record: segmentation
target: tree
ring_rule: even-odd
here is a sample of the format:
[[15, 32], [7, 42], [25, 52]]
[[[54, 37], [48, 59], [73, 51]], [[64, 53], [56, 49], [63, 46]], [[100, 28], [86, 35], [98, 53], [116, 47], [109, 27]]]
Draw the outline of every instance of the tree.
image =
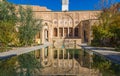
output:
[[12, 44], [12, 43], [14, 40], [16, 36], [15, 33], [16, 33], [15, 30], [15, 25], [17, 18], [15, 11], [15, 9], [14, 5], [13, 5], [10, 3], [6, 2], [6, 0], [5, 0], [1, 2], [0, 3], [0, 42], [3, 47], [7, 46], [11, 44]]
[[113, 44], [113, 46], [119, 46], [120, 44], [120, 12], [119, 12], [115, 14], [112, 18], [111, 22], [109, 26], [109, 30], [113, 35], [111, 39], [111, 40]]
[[41, 22], [43, 21], [34, 18], [32, 10], [30, 7], [27, 7], [25, 11], [25, 8], [20, 7], [19, 10], [20, 17], [19, 18], [20, 22], [18, 23], [20, 23], [19, 32], [19, 40], [21, 45], [25, 45], [26, 46], [31, 45], [34, 41], [35, 35], [36, 35], [39, 30], [40, 32], [41, 25], [42, 27]]
[[111, 5], [115, 3], [115, 0], [99, 0], [97, 4], [96, 6], [95, 4], [95, 9], [98, 10], [103, 10], [108, 9]]
[[115, 9], [119, 7], [114, 8], [113, 6], [116, 6], [116, 4], [111, 7], [111, 8], [103, 10], [103, 11], [100, 15], [99, 20], [99, 24], [97, 24], [92, 27], [93, 29], [93, 35], [94, 39], [93, 40], [93, 44], [96, 44], [104, 46], [116, 46], [120, 44], [120, 43], [117, 42], [120, 41], [120, 34], [119, 36], [120, 30], [119, 32], [120, 28], [120, 12], [119, 11], [115, 11], [117, 10]]

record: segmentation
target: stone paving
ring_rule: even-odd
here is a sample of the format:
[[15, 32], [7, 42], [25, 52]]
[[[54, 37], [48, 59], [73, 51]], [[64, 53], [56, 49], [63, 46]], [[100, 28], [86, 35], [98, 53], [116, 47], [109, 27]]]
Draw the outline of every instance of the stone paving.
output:
[[112, 50], [116, 50], [114, 48], [106, 47], [92, 47], [85, 44], [83, 44], [79, 46], [83, 47], [81, 48], [89, 52], [90, 51], [91, 51], [96, 54], [103, 56], [108, 59], [115, 63], [120, 64], [120, 52], [114, 51]]
[[0, 53], [0, 59], [6, 58], [7, 56], [7, 58], [13, 56], [19, 55], [30, 52], [36, 50], [43, 48], [44, 48], [51, 45], [51, 43], [47, 42], [45, 44], [41, 45], [28, 47], [24, 47], [16, 48], [12, 50], [8, 50], [10, 51]]

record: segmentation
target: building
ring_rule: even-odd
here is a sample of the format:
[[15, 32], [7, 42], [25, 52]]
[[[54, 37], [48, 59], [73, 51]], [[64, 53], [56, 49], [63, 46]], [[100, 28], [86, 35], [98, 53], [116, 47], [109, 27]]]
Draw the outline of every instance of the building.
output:
[[[45, 42], [49, 42], [54, 44], [56, 46], [68, 45], [73, 44], [80, 44], [86, 42], [90, 42], [90, 32], [91, 28], [90, 30], [91, 25], [90, 24], [86, 24], [86, 21], [91, 22], [89, 21], [94, 22], [96, 22], [91, 20], [96, 20], [98, 16], [96, 16], [102, 12], [100, 11], [69, 11], [69, 0], [62, 0], [62, 11], [52, 11], [48, 9], [45, 7], [33, 6], [29, 6], [33, 9], [34, 17], [37, 19], [41, 19], [43, 20], [42, 25], [43, 23], [42, 31], [39, 32], [36, 36], [35, 41], [40, 44], [40, 43], [44, 44]], [[84, 29], [87, 28], [88, 28], [89, 26], [89, 29]], [[72, 47], [77, 47], [75, 46], [77, 45], [73, 46]], [[22, 7], [26, 7], [25, 5]], [[70, 47], [72, 46], [68, 46]]]
[[[39, 42], [44, 43], [47, 41], [52, 43], [57, 46], [65, 44], [69, 43], [68, 44], [72, 43], [77, 44], [81, 44], [82, 42], [86, 42], [90, 41], [87, 36], [90, 33], [85, 31], [89, 31], [87, 29], [85, 30], [82, 29], [86, 27], [85, 26], [83, 22], [87, 21], [86, 20], [90, 21], [95, 20], [97, 19], [97, 15], [101, 13], [101, 11], [68, 11], [69, 6], [68, 8], [69, 3], [68, 0], [63, 0], [62, 5], [63, 3], [62, 7], [62, 11], [51, 11], [46, 9], [46, 11], [34, 10], [35, 18], [40, 19], [44, 20], [43, 21], [43, 25], [42, 32], [39, 33], [36, 37], [36, 42], [41, 43]], [[35, 7], [33, 6], [33, 8], [37, 8]], [[39, 8], [41, 7], [36, 7]]]
[[36, 38], [40, 39], [38, 38], [42, 39], [41, 42], [44, 43], [46, 41], [48, 41], [52, 43], [58, 44], [62, 42], [71, 41], [75, 42], [76, 43], [80, 43], [85, 41], [80, 40], [82, 39], [83, 36], [84, 38], [85, 31], [83, 35], [83, 33], [82, 29], [84, 26], [80, 23], [86, 20], [98, 19], [97, 18], [97, 14], [101, 12], [99, 11], [76, 11], [60, 12], [47, 11], [43, 11], [41, 12], [37, 11], [33, 13], [35, 13], [35, 18], [39, 18], [37, 19], [41, 18], [43, 21], [43, 26], [44, 24], [41, 34], [41, 38], [39, 37]]

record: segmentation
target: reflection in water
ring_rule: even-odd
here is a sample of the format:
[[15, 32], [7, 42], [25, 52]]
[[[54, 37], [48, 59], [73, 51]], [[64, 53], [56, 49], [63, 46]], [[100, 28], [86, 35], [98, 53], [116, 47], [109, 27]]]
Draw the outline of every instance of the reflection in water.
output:
[[99, 68], [99, 70], [102, 75], [103, 76], [120, 76], [120, 65], [119, 64], [111, 63], [111, 61], [107, 60], [103, 57], [95, 55], [93, 55], [93, 63], [92, 67], [98, 70]]
[[37, 68], [41, 68], [41, 64], [40, 66], [39, 61], [35, 60], [37, 59], [35, 58], [33, 53], [27, 53], [29, 54], [25, 54], [18, 56], [13, 57], [6, 60], [4, 60], [0, 61], [0, 76], [37, 76], [36, 73], [36, 72], [40, 70]]
[[91, 55], [90, 57], [89, 54], [84, 53], [82, 50], [78, 49], [69, 49], [61, 48], [57, 48], [47, 47], [49, 48], [44, 48], [39, 51], [35, 51], [35, 55], [37, 59], [38, 57], [38, 60], [41, 60], [42, 67], [45, 67], [41, 69], [41, 73], [39, 74], [44, 75], [83, 75], [87, 76], [90, 75], [91, 64], [90, 63], [90, 59]]
[[18, 56], [13, 57], [6, 60], [1, 60], [0, 63], [0, 76], [36, 76], [47, 75], [45, 76], [52, 75], [68, 75], [77, 76], [75, 75], [82, 76], [120, 76], [120, 65], [111, 63], [111, 62], [107, 60], [103, 57], [96, 55], [89, 51], [85, 51], [78, 49], [72, 49], [58, 48], [46, 47], [48, 48], [43, 48], [39, 50], [29, 53]]

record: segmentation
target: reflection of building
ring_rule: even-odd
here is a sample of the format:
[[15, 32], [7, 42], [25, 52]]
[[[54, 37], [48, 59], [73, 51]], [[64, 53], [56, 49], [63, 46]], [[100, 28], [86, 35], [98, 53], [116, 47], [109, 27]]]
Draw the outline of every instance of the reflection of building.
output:
[[[80, 56], [80, 51], [82, 50], [78, 49], [63, 49], [57, 48], [47, 47], [49, 48], [44, 48], [39, 51], [35, 51], [35, 58], [36, 56], [38, 60], [39, 58], [42, 66], [43, 67], [45, 67], [41, 69], [41, 73], [39, 74], [46, 75], [77, 75], [81, 74], [82, 75], [86, 74], [89, 75], [89, 68], [81, 67], [78, 61], [76, 60], [78, 60]], [[77, 53], [75, 52], [78, 51]]]
[[[44, 67], [39, 70], [42, 71], [38, 74], [43, 75], [67, 75], [70, 76], [68, 75], [72, 76], [70, 75], [78, 76], [76, 75], [81, 76], [98, 76], [99, 73], [91, 68], [92, 58], [92, 56], [88, 53], [80, 49], [73, 49], [57, 48], [50, 47], [46, 48], [42, 48], [41, 50], [35, 51], [35, 56], [39, 61], [40, 59], [41, 66]], [[36, 76], [38, 76], [37, 74]]]

